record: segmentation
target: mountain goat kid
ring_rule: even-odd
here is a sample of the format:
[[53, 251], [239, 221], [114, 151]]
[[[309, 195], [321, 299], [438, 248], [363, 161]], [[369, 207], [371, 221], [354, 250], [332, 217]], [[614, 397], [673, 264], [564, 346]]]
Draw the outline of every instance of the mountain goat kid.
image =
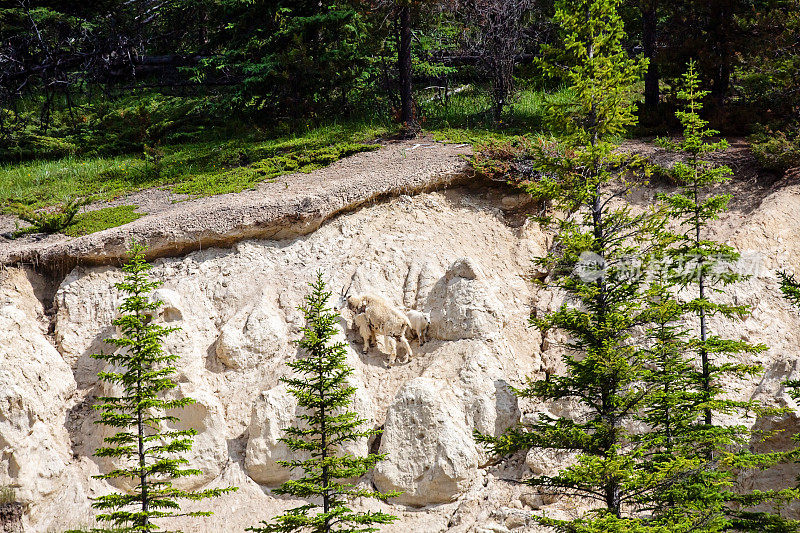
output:
[[368, 351], [370, 345], [376, 338], [378, 334], [383, 335], [385, 348], [389, 351], [389, 359], [388, 366], [392, 366], [396, 361], [398, 349], [398, 344], [405, 357], [404, 362], [409, 360], [413, 354], [406, 335], [411, 328], [411, 324], [405, 314], [395, 308], [382, 297], [370, 294], [357, 296], [353, 295], [347, 298], [348, 304], [355, 314], [354, 325], [358, 330], [364, 342], [364, 354]]
[[416, 335], [419, 341], [419, 345], [421, 346], [425, 343], [427, 331], [430, 324], [430, 315], [416, 310], [411, 309], [411, 310], [406, 311], [406, 315], [411, 325], [411, 329]]

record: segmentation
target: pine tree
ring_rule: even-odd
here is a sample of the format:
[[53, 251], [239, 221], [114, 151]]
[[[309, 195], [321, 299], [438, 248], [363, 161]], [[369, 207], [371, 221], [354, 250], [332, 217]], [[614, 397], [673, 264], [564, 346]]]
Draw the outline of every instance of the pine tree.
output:
[[699, 319], [698, 352], [701, 363], [702, 385], [707, 402], [704, 412], [704, 421], [707, 426], [712, 424], [712, 407], [710, 403], [714, 379], [718, 370], [709, 359], [709, 353], [734, 353], [742, 349], [754, 352], [763, 351], [764, 347], [748, 348], [744, 345], [716, 344], [719, 339], [710, 340], [708, 320], [717, 314], [732, 318], [743, 316], [747, 308], [713, 303], [708, 297], [715, 287], [733, 283], [742, 278], [733, 271], [719, 268], [736, 262], [740, 258], [732, 247], [706, 238], [707, 225], [727, 209], [731, 195], [709, 194], [709, 187], [729, 181], [732, 171], [728, 166], [714, 164], [702, 158], [705, 154], [727, 149], [727, 141], [707, 142], [717, 131], [707, 128], [708, 122], [701, 118], [702, 99], [710, 93], [700, 89], [700, 81], [693, 62], [690, 62], [678, 97], [686, 106], [675, 114], [684, 127], [683, 139], [678, 143], [662, 140], [661, 145], [687, 155], [687, 162], [676, 162], [671, 172], [682, 186], [678, 193], [660, 196], [667, 206], [669, 215], [681, 225], [676, 233], [683, 236], [678, 245], [674, 247], [673, 256], [683, 262], [678, 267], [684, 271], [682, 285], [697, 287], [698, 297], [688, 302], [689, 308]]
[[99, 423], [119, 430], [113, 435], [104, 439], [106, 445], [97, 449], [95, 456], [118, 460], [123, 464], [105, 474], [96, 476], [100, 479], [131, 479], [138, 482], [131, 493], [114, 493], [97, 498], [92, 505], [103, 512], [96, 519], [110, 523], [119, 531], [157, 531], [161, 529], [151, 520], [175, 516], [207, 516], [212, 513], [204, 511], [180, 512], [179, 499], [195, 501], [218, 496], [236, 488], [183, 491], [172, 486], [173, 479], [200, 474], [199, 470], [186, 467], [188, 461], [179, 455], [191, 449], [195, 430], [167, 430], [167, 424], [179, 422], [179, 418], [166, 412], [180, 409], [194, 402], [191, 398], [166, 398], [164, 394], [176, 387], [173, 376], [176, 370], [173, 365], [180, 356], [165, 353], [162, 347], [163, 338], [178, 328], [169, 328], [151, 323], [151, 316], [162, 304], [148, 300], [149, 293], [162, 283], [148, 279], [147, 271], [152, 267], [145, 260], [143, 245], [134, 244], [130, 253], [130, 260], [122, 267], [126, 278], [115, 286], [126, 296], [120, 307], [121, 316], [112, 322], [122, 331], [120, 337], [105, 340], [118, 348], [114, 352], [97, 354], [92, 356], [109, 364], [113, 369], [98, 373], [99, 380], [122, 388], [121, 396], [99, 397], [95, 408], [101, 412]]
[[384, 499], [398, 495], [359, 489], [343, 480], [364, 476], [384, 455], [370, 454], [362, 458], [343, 452], [343, 445], [376, 434], [376, 430], [362, 429], [366, 421], [347, 409], [351, 404], [356, 389], [346, 382], [353, 371], [346, 363], [346, 343], [330, 343], [337, 330], [339, 314], [326, 307], [330, 295], [319, 272], [316, 281], [310, 283], [311, 291], [301, 309], [307, 319], [302, 338], [298, 344], [307, 356], [287, 364], [299, 375], [294, 378], [281, 378], [306, 414], [298, 415], [303, 424], [287, 428], [285, 437], [281, 439], [291, 451], [310, 455], [309, 459], [297, 459], [279, 463], [293, 469], [303, 469], [303, 478], [286, 482], [274, 492], [301, 498], [318, 498], [322, 504], [321, 512], [309, 513], [320, 505], [311, 503], [292, 509], [260, 527], [248, 528], [249, 531], [276, 533], [301, 532], [318, 533], [341, 532], [353, 533], [377, 531], [375, 524], [388, 524], [396, 520], [395, 516], [380, 512], [355, 512], [348, 507], [348, 501], [358, 497]]
[[[666, 251], [668, 273], [662, 289], [663, 300], [675, 311], [668, 317], [671, 353], [654, 374], [665, 392], [651, 406], [643, 420], [653, 429], [646, 437], [657, 451], [668, 454], [672, 462], [681, 457], [686, 462], [683, 471], [671, 479], [671, 485], [651, 501], [656, 515], [691, 516], [691, 523], [701, 523], [707, 532], [729, 527], [739, 530], [794, 531], [798, 524], [768, 512], [752, 512], [747, 509], [760, 504], [779, 504], [796, 496], [789, 490], [742, 493], [734, 484], [741, 470], [767, 468], [790, 458], [791, 454], [773, 453], [757, 454], [749, 451], [748, 443], [766, 436], [755, 434], [742, 424], [721, 424], [719, 415], [781, 414], [779, 410], [766, 410], [755, 401], [735, 401], [726, 397], [732, 381], [750, 379], [761, 371], [760, 365], [728, 362], [724, 359], [736, 354], [758, 354], [767, 349], [763, 346], [712, 335], [708, 320], [715, 316], [736, 320], [748, 314], [748, 307], [714, 302], [709, 296], [742, 279], [734, 266], [740, 255], [731, 247], [706, 237], [708, 224], [726, 210], [731, 195], [715, 195], [710, 190], [713, 186], [728, 181], [731, 170], [703, 159], [704, 155], [727, 148], [725, 141], [707, 142], [708, 138], [717, 134], [700, 115], [702, 100], [709, 92], [701, 90], [694, 63], [690, 62], [678, 98], [684, 101], [684, 108], [675, 113], [685, 128], [681, 142], [660, 141], [665, 147], [684, 153], [687, 161], [674, 164], [673, 173], [681, 187], [677, 193], [659, 196], [676, 227], [673, 234], [674, 242]], [[694, 315], [696, 327], [680, 326], [679, 321]], [[678, 301], [674, 294], [686, 294], [694, 286], [696, 296]]]
[[[785, 298], [800, 309], [800, 283], [792, 274], [785, 272], [779, 272], [778, 275], [780, 279], [780, 288]], [[800, 400], [800, 379], [786, 381], [786, 386], [789, 394], [795, 401]], [[800, 524], [793, 520], [794, 529], [785, 526], [782, 530], [776, 527], [771, 530], [776, 532], [785, 531], [796, 531], [800, 530]], [[796, 433], [793, 437], [794, 442], [800, 443], [800, 433]], [[800, 478], [797, 479], [798, 483], [797, 488], [800, 488]], [[783, 520], [777, 524], [784, 527]]]
[[783, 293], [785, 298], [799, 307], [800, 307], [800, 282], [798, 282], [794, 276], [786, 272], [778, 272], [781, 282], [781, 290]]
[[630, 272], [632, 258], [644, 259], [655, 250], [652, 239], [660, 233], [664, 221], [653, 213], [634, 214], [622, 199], [632, 187], [621, 175], [629, 161], [615, 151], [615, 137], [634, 123], [633, 85], [640, 79], [647, 62], [629, 58], [622, 47], [623, 29], [616, 0], [563, 0], [557, 4], [556, 20], [564, 30], [564, 50], [557, 63], [547, 65], [547, 70], [570, 81], [573, 99], [567, 104], [549, 109], [555, 123], [567, 135], [555, 148], [548, 142], [535, 155], [541, 178], [527, 188], [536, 197], [549, 200], [562, 216], [541, 218], [557, 230], [555, 251], [541, 261], [555, 273], [552, 286], [566, 291], [571, 301], [544, 318], [532, 318], [532, 323], [543, 331], [557, 327], [569, 336], [565, 375], [528, 383], [526, 387], [516, 391], [519, 396], [544, 401], [574, 401], [581, 406], [561, 418], [542, 414], [537, 422], [512, 429], [501, 437], [477, 436], [494, 454], [505, 455], [534, 447], [578, 451], [577, 461], [554, 476], [539, 476], [525, 481], [539, 490], [577, 496], [594, 503], [599, 509], [573, 521], [538, 519], [562, 531], [658, 531], [629, 514], [640, 495], [658, 484], [658, 474], [640, 469], [642, 450], [636, 447], [627, 430], [648, 393], [642, 385], [649, 354], [634, 342], [633, 333], [651, 313], [643, 277]]
[[[676, 299], [669, 253], [663, 247], [653, 257], [654, 262], [648, 266], [650, 277], [647, 292], [650, 303], [642, 342], [649, 362], [642, 378], [643, 385], [649, 390], [636, 417], [647, 429], [634, 434], [631, 438], [642, 451], [640, 468], [658, 480], [656, 484], [640, 494], [637, 503], [639, 513], [649, 514], [648, 524], [669, 524], [674, 531], [719, 531], [727, 524], [722, 511], [726, 500], [723, 495], [731, 481], [727, 473], [708, 468], [708, 462], [696, 449], [697, 443], [703, 440], [696, 422], [702, 418], [705, 399], [692, 352], [691, 331], [684, 321], [688, 312], [684, 303]], [[662, 241], [665, 245], [675, 241], [677, 236], [667, 234]]]

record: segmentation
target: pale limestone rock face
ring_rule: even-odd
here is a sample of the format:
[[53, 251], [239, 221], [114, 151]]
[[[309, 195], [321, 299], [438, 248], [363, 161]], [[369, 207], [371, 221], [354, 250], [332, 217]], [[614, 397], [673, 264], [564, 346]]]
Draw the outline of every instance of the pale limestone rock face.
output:
[[[272, 487], [278, 485], [291, 478], [296, 479], [302, 472], [292, 472], [277, 462], [297, 459], [296, 455], [288, 449], [287, 445], [280, 441], [285, 429], [298, 423], [297, 416], [302, 413], [296, 398], [289, 391], [287, 386], [282, 383], [276, 387], [261, 393], [254, 402], [250, 422], [244, 464], [247, 474], [258, 483]], [[351, 376], [348, 382], [356, 388], [352, 406], [348, 409], [369, 421], [374, 417], [373, 403], [362, 380], [357, 376]], [[349, 443], [344, 448], [344, 452], [359, 457], [365, 457], [369, 452], [369, 439], [365, 437]], [[334, 339], [334, 342], [341, 340], [342, 336]]]
[[185, 283], [172, 284], [156, 289], [151, 295], [152, 300], [159, 300], [163, 302], [154, 319], [154, 323], [165, 327], [178, 328], [166, 336], [163, 344], [165, 352], [180, 356], [175, 365], [178, 371], [177, 380], [181, 382], [192, 381], [203, 375], [208, 364], [209, 356], [208, 350], [219, 334], [214, 321], [213, 306], [195, 284]]
[[261, 362], [285, 351], [288, 347], [288, 334], [286, 318], [276, 304], [274, 295], [265, 289], [253, 307], [244, 308], [223, 325], [216, 347], [216, 356], [226, 367], [234, 369], [247, 369], [256, 367]]
[[283, 436], [283, 431], [294, 423], [297, 410], [297, 400], [289, 394], [285, 386], [282, 385], [271, 390], [262, 392], [255, 402], [253, 406], [246, 451], [245, 468], [249, 476], [258, 483], [270, 486], [275, 486], [289, 479], [290, 471], [276, 462], [285, 461], [293, 458], [286, 445], [278, 440]]
[[450, 501], [469, 486], [477, 475], [477, 466], [486, 459], [484, 452], [477, 445], [471, 434], [476, 430], [484, 434], [497, 435], [519, 422], [520, 412], [517, 399], [510, 390], [499, 354], [508, 355], [508, 348], [479, 341], [465, 340], [453, 343], [446, 343], [433, 352], [435, 362], [423, 377], [406, 382], [388, 409], [380, 451], [389, 455], [376, 469], [375, 482], [383, 490], [401, 490], [406, 492], [397, 500], [412, 505], [427, 505]]
[[498, 334], [503, 325], [503, 308], [481, 270], [473, 259], [463, 258], [453, 263], [442, 278], [436, 283], [429, 294], [425, 308], [430, 310], [431, 318], [431, 337], [443, 340], [453, 340], [491, 337]]
[[90, 356], [103, 351], [113, 351], [114, 348], [102, 341], [116, 335], [115, 327], [111, 323], [117, 315], [117, 309], [122, 300], [118, 291], [114, 288], [114, 284], [121, 281], [123, 276], [120, 270], [107, 267], [87, 270], [79, 267], [73, 270], [62, 282], [55, 296], [56, 319], [54, 331], [56, 346], [66, 362], [70, 365], [75, 373], [75, 378], [80, 386], [86, 386], [95, 381], [100, 364]]
[[535, 475], [539, 475], [552, 476], [557, 474], [560, 469], [565, 465], [574, 462], [576, 455], [572, 452], [559, 450], [545, 449], [531, 449], [526, 453], [525, 462], [531, 472]]
[[220, 476], [229, 458], [227, 442], [225, 436], [228, 432], [224, 414], [224, 409], [217, 397], [205, 387], [189, 383], [181, 383], [178, 389], [177, 397], [189, 397], [195, 402], [181, 409], [171, 410], [167, 414], [178, 417], [180, 422], [167, 424], [167, 430], [181, 430], [194, 429], [197, 433], [193, 438], [193, 449], [181, 455], [194, 467], [202, 471], [200, 475], [186, 477], [175, 481], [175, 487], [188, 490], [199, 488]]
[[463, 403], [466, 416], [467, 425], [483, 434], [498, 435], [519, 422], [521, 414], [517, 398], [513, 393], [507, 380], [507, 376], [498, 358], [493, 355], [491, 347], [485, 344], [481, 344], [468, 354], [464, 365], [459, 372], [460, 387], [455, 390]]
[[34, 318], [12, 305], [0, 306], [0, 344], [3, 348], [3, 363], [0, 369], [0, 479], [19, 485], [18, 495], [28, 502], [53, 493], [59, 486], [58, 480], [67, 467], [69, 450], [62, 422], [66, 412], [66, 402], [75, 390], [75, 382], [67, 365], [39, 329]]
[[[168, 431], [195, 429], [192, 450], [182, 453], [181, 457], [187, 459], [193, 467], [201, 470], [201, 474], [177, 479], [173, 485], [184, 490], [193, 490], [205, 485], [219, 476], [229, 459], [227, 442], [225, 436], [228, 432], [223, 407], [217, 397], [208, 390], [208, 386], [202, 383], [182, 382], [168, 395], [175, 398], [190, 397], [194, 402], [180, 409], [167, 410], [167, 415], [177, 417], [180, 421], [161, 424], [161, 430]], [[97, 465], [101, 473], [106, 473], [116, 468], [131, 468], [131, 463], [116, 458], [100, 457], [92, 457], [93, 451], [104, 444], [103, 439], [113, 436], [119, 430], [115, 428], [96, 424], [100, 417], [95, 413], [88, 413], [80, 426], [80, 432], [84, 440], [73, 444], [75, 450], [79, 450], [89, 456]], [[103, 395], [118, 396], [122, 394], [121, 386], [103, 382], [98, 384], [98, 392]], [[117, 478], [108, 482], [116, 488], [123, 490], [131, 490], [136, 484], [137, 480], [130, 478]], [[120, 368], [105, 366], [104, 371], [120, 371]]]
[[400, 391], [388, 411], [379, 452], [388, 454], [388, 458], [377, 465], [374, 476], [374, 482], [381, 491], [405, 491], [396, 499], [402, 503], [419, 506], [450, 501], [469, 486], [472, 480], [471, 476], [478, 464], [479, 454], [472, 438], [472, 433], [466, 422], [466, 415], [455, 393], [446, 383], [427, 378], [418, 378], [407, 383]]
[[[279, 378], [290, 374], [285, 361], [297, 358], [302, 315], [297, 309], [316, 270], [321, 270], [333, 294], [331, 305], [342, 310], [342, 335], [357, 391], [355, 409], [373, 429], [384, 425], [379, 450], [390, 454], [362, 484], [407, 491], [391, 503], [361, 502], [357, 505], [400, 515], [401, 519], [383, 532], [431, 531], [470, 533], [480, 530], [538, 531], [514, 506], [541, 507], [553, 517], [570, 517], [576, 502], [537, 497], [502, 479], [554, 472], [574, 459], [568, 454], [533, 452], [517, 457], [507, 471], [479, 467], [488, 458], [472, 437], [473, 430], [496, 435], [521, 420], [533, 420], [541, 413], [576, 414], [575, 404], [545, 405], [515, 399], [507, 387], [523, 385], [525, 378], [563, 372], [563, 336], [555, 332], [544, 336], [527, 325], [531, 313], [541, 316], [565, 303], [563, 294], [537, 289], [528, 280], [536, 274], [531, 258], [543, 255], [552, 242], [535, 224], [512, 225], [504, 216], [500, 196], [460, 189], [392, 200], [338, 216], [308, 236], [283, 241], [249, 240], [228, 249], [212, 249], [154, 262], [153, 277], [164, 282], [159, 298], [165, 302], [156, 322], [182, 328], [166, 338], [166, 349], [179, 355], [176, 393], [199, 401], [178, 414], [182, 427], [194, 427], [199, 433], [189, 459], [207, 473], [189, 482], [191, 487], [238, 485], [240, 490], [210, 504], [217, 515], [207, 523], [184, 516], [167, 525], [189, 531], [239, 531], [302, 501], [276, 499], [269, 489], [288, 477], [274, 462], [287, 457], [277, 440], [296, 414], [294, 399], [281, 390]], [[81, 268], [69, 273], [55, 293], [50, 324], [26, 277], [12, 271], [0, 285], [0, 482], [13, 484], [31, 505], [27, 520], [30, 531], [62, 530], [81, 524], [74, 516], [90, 519], [89, 499], [114, 488], [91, 477], [107, 467], [91, 456], [103, 435], [91, 407], [96, 395], [114, 390], [96, 383], [100, 364], [89, 356], [105, 348], [120, 297], [112, 285], [123, 278], [118, 268]], [[782, 382], [798, 376], [797, 361], [800, 348], [800, 312], [785, 302], [777, 289], [774, 268], [800, 269], [799, 185], [776, 190], [752, 211], [733, 214], [719, 222], [717, 238], [764, 256], [763, 271], [726, 293], [733, 303], [754, 305], [752, 316], [737, 324], [714, 320], [710, 326], [718, 334], [771, 346], [754, 359], [766, 368], [763, 379], [724, 385], [737, 398], [755, 397], [770, 405], [795, 407]], [[362, 355], [356, 333], [347, 327], [352, 317], [343, 305], [344, 294], [368, 290], [384, 296], [394, 304], [431, 313], [430, 341], [421, 347], [412, 341], [413, 359], [388, 370], [378, 349]], [[762, 428], [785, 430], [768, 446], [785, 447], [800, 425], [795, 415], [745, 421]], [[761, 488], [794, 483], [796, 464], [742, 479], [748, 486]], [[363, 455], [375, 442], [362, 439], [349, 451]], [[61, 517], [65, 501], [73, 514]]]
[[[17, 500], [32, 507], [23, 522], [26, 530], [44, 530], [49, 526], [59, 506], [58, 499], [65, 498], [86, 502], [87, 495], [70, 464], [72, 458], [69, 435], [64, 425], [70, 401], [76, 390], [76, 384], [69, 367], [47, 337], [43, 310], [24, 271], [14, 269], [0, 273], [0, 485], [14, 488]], [[72, 516], [77, 506], [60, 511], [64, 517]]]
[[150, 300], [154, 302], [160, 302], [160, 306], [158, 310], [159, 317], [166, 323], [173, 323], [183, 320], [183, 313], [186, 306], [181, 295], [176, 291], [172, 289], [162, 287], [157, 289], [152, 292]]

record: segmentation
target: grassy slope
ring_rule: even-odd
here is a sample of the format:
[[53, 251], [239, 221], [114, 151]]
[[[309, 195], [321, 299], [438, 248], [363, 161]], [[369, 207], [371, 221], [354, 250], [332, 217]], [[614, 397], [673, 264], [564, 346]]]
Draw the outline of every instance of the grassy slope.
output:
[[[270, 138], [253, 131], [192, 142], [159, 146], [156, 161], [140, 153], [106, 156], [74, 155], [52, 160], [37, 160], [0, 166], [0, 203], [20, 202], [36, 209], [56, 205], [69, 198], [90, 196], [98, 200], [110, 199], [149, 187], [164, 187], [174, 192], [196, 196], [205, 196], [245, 190], [264, 180], [270, 180], [291, 172], [310, 172], [348, 155], [378, 147], [367, 143], [379, 137], [391, 134], [394, 127], [389, 120], [379, 117], [374, 119], [349, 120], [318, 127], [308, 127], [291, 135]], [[523, 90], [515, 97], [512, 108], [500, 124], [493, 121], [488, 93], [477, 88], [470, 88], [451, 97], [447, 106], [432, 93], [418, 95], [422, 108], [423, 128], [436, 139], [477, 144], [542, 131], [547, 102], [545, 92]], [[142, 216], [129, 209], [114, 208], [81, 214], [78, 218], [79, 224], [65, 230], [68, 235], [77, 235], [123, 224]]]
[[144, 160], [140, 154], [99, 157], [70, 156], [52, 161], [34, 161], [0, 166], [0, 200], [5, 202], [16, 201], [35, 207], [53, 205], [75, 196], [94, 196], [98, 199], [108, 199], [141, 189], [165, 185], [176, 192], [200, 196], [241, 191], [262, 181], [293, 172], [308, 172], [350, 154], [376, 147], [364, 144], [387, 132], [384, 126], [361, 123], [321, 127], [292, 136], [268, 140], [236, 139], [183, 144], [160, 147], [163, 156], [159, 165]]

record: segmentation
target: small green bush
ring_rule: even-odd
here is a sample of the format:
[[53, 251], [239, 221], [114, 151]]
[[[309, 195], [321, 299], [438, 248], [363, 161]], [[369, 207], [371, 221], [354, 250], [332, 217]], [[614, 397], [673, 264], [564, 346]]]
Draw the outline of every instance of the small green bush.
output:
[[523, 187], [538, 179], [539, 173], [534, 164], [538, 150], [555, 155], [558, 145], [554, 140], [541, 137], [532, 138], [527, 136], [518, 136], [504, 139], [494, 139], [478, 144], [474, 155], [471, 160], [471, 164], [477, 175], [491, 181], [504, 182]]
[[519, 182], [523, 173], [523, 167], [530, 164], [531, 159], [532, 141], [526, 136], [500, 140], [491, 140], [478, 146], [476, 152], [471, 161], [472, 167], [479, 176], [493, 181], [512, 182]]
[[31, 228], [26, 228], [20, 233], [56, 233], [64, 230], [74, 223], [74, 220], [80, 208], [88, 204], [92, 198], [82, 198], [77, 197], [67, 200], [55, 208], [50, 210], [43, 209], [39, 210], [33, 210], [30, 207], [20, 203], [13, 203], [3, 211], [17, 216], [22, 220], [31, 224]]
[[762, 168], [782, 173], [791, 168], [800, 166], [800, 133], [796, 132], [773, 131], [766, 129], [751, 137], [751, 148], [756, 159]]

